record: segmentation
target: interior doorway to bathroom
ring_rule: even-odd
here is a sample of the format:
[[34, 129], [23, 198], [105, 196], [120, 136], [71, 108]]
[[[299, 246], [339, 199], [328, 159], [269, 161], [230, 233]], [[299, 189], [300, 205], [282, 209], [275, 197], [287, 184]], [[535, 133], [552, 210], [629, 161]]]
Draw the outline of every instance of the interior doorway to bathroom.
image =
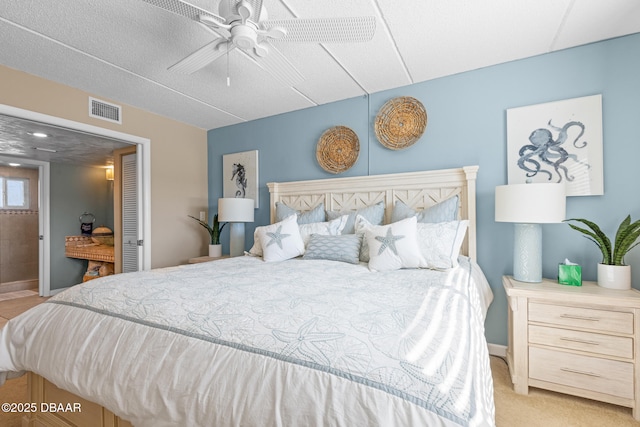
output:
[[[138, 155], [136, 161], [138, 175], [136, 183], [140, 222], [137, 230], [140, 247], [139, 269], [149, 269], [151, 264], [150, 243], [150, 143], [148, 139], [111, 130], [4, 105], [0, 105], [0, 116], [18, 118], [34, 123], [42, 123], [63, 130], [81, 135], [77, 138], [85, 138], [98, 137], [103, 140], [119, 141], [136, 147]], [[30, 159], [11, 151], [13, 145], [14, 151], [19, 151], [19, 144], [12, 140], [13, 144], [0, 144], [0, 156], [5, 156], [14, 162], [17, 158], [24, 163], [31, 161], [40, 171], [38, 187], [40, 196], [39, 207], [39, 278], [39, 292], [41, 296], [50, 296], [78, 282], [64, 284], [52, 283], [51, 269], [59, 264], [51, 261], [52, 255], [64, 257], [64, 235], [61, 244], [57, 243], [58, 238], [55, 234], [61, 228], [52, 223], [51, 213], [52, 197], [50, 186], [52, 177], [59, 180], [60, 175], [65, 175], [53, 160], [49, 162]], [[70, 151], [85, 149], [88, 142], [76, 140], [72, 150], [63, 150], [68, 156]], [[64, 217], [67, 222], [69, 217], [75, 220], [74, 231], [77, 224], [78, 215], [83, 212], [75, 209], [73, 215], [65, 213]], [[43, 153], [54, 156], [50, 150]], [[58, 207], [63, 210], [69, 206]], [[12, 126], [3, 126], [8, 129]], [[34, 147], [21, 147], [30, 149]], [[42, 155], [43, 151], [36, 153]], [[104, 180], [104, 169], [102, 175]]]
[[0, 160], [0, 294], [29, 290], [38, 292], [39, 286], [39, 263], [40, 259], [39, 236], [39, 165], [34, 165]]

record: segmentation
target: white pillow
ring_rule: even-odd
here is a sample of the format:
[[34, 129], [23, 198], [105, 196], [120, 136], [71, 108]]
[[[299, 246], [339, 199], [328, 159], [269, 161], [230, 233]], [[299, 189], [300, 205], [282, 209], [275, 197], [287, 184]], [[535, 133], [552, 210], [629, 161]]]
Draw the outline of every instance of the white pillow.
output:
[[371, 226], [365, 230], [365, 237], [368, 243], [370, 257], [368, 266], [370, 270], [379, 271], [383, 271], [396, 270], [402, 268], [418, 268], [424, 265], [425, 261], [420, 252], [417, 239], [417, 221], [416, 217], [412, 217], [384, 226]]
[[304, 244], [301, 238], [297, 222], [297, 215], [293, 214], [280, 222], [266, 226], [257, 227], [255, 234], [257, 237], [253, 247], [258, 243], [262, 250], [263, 260], [267, 262], [280, 261], [296, 257], [304, 253]]
[[254, 243], [248, 253], [249, 255], [258, 257], [262, 257], [263, 255], [262, 247], [259, 238], [259, 233], [258, 233], [261, 228], [262, 227], [256, 227], [254, 231]]
[[344, 215], [329, 222], [319, 222], [303, 224], [299, 224], [299, 230], [306, 249], [312, 234], [336, 236], [336, 235], [340, 235], [346, 224], [348, 219], [348, 215]]
[[373, 226], [366, 218], [358, 214], [356, 217], [354, 225], [355, 234], [356, 234], [362, 237], [362, 245], [361, 245], [359, 258], [361, 262], [369, 262], [370, 258], [368, 242], [365, 235], [366, 230]]
[[458, 258], [468, 225], [468, 220], [436, 223], [417, 223], [417, 229], [418, 243], [421, 253], [424, 258], [426, 263], [424, 267], [432, 269], [449, 269], [458, 265]]

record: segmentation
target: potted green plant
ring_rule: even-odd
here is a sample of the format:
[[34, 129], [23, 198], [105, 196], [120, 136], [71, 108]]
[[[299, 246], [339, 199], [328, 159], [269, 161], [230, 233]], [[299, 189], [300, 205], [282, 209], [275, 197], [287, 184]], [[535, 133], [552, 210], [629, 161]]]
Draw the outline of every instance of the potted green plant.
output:
[[220, 224], [218, 220], [218, 214], [215, 214], [213, 218], [213, 224], [211, 227], [208, 223], [190, 215], [188, 216], [194, 219], [208, 231], [210, 236], [209, 253], [209, 257], [220, 257], [222, 253], [220, 241], [220, 233], [226, 224], [227, 223]]
[[565, 220], [567, 221], [577, 221], [587, 226], [589, 228], [583, 228], [573, 224], [568, 224], [571, 228], [581, 233], [588, 239], [594, 242], [602, 253], [603, 258], [601, 263], [598, 264], [598, 285], [603, 287], [617, 289], [631, 289], [631, 266], [625, 265], [624, 260], [625, 255], [634, 247], [640, 244], [637, 240], [640, 236], [640, 220], [632, 222], [629, 214], [619, 226], [615, 236], [613, 243], [600, 228], [597, 224], [589, 220], [577, 218]]

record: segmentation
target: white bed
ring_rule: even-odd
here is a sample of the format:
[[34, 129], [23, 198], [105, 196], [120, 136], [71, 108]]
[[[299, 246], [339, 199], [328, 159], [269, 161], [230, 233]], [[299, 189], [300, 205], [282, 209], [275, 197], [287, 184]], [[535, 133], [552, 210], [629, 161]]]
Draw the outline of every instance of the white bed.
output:
[[[0, 342], [0, 370], [5, 378], [29, 370], [60, 388], [102, 406], [135, 426], [204, 425], [226, 426], [369, 425], [393, 426], [422, 425], [494, 425], [493, 391], [483, 325], [492, 294], [484, 276], [471, 257], [461, 256], [458, 267], [448, 270], [408, 269], [373, 273], [364, 263], [354, 264], [333, 261], [296, 259], [271, 263], [249, 256], [206, 263], [111, 276], [76, 286], [10, 321], [3, 329]], [[467, 255], [475, 248], [474, 181], [477, 167], [424, 173], [313, 181], [305, 183], [269, 184], [273, 208], [277, 200], [303, 210], [314, 207], [321, 198], [326, 207], [358, 208], [381, 200], [388, 206], [400, 196], [414, 207], [427, 207], [454, 194], [460, 197], [460, 215], [472, 222], [464, 250]], [[36, 412], [26, 419], [33, 424], [42, 415]]]

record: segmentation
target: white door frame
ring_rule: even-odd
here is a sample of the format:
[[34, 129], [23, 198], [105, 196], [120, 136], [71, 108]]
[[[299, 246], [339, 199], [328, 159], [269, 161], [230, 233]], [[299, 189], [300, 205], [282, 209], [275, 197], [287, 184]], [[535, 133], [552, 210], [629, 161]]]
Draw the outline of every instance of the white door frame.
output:
[[[139, 174], [138, 187], [142, 194], [142, 215], [143, 223], [139, 230], [139, 239], [143, 240], [142, 253], [142, 270], [149, 270], [151, 266], [151, 234], [150, 197], [151, 177], [150, 172], [151, 166], [150, 145], [151, 141], [149, 139], [87, 124], [14, 107], [8, 105], [0, 104], [0, 114], [12, 116], [94, 134], [111, 138], [117, 139], [137, 145]], [[41, 168], [42, 193], [40, 218], [43, 222], [40, 230], [45, 239], [41, 241], [40, 273], [41, 279], [39, 292], [41, 296], [51, 296], [50, 281], [50, 233], [50, 218], [49, 205], [50, 201], [49, 174], [49, 164], [20, 158], [25, 163], [37, 164]], [[15, 160], [16, 156], [10, 159]]]

